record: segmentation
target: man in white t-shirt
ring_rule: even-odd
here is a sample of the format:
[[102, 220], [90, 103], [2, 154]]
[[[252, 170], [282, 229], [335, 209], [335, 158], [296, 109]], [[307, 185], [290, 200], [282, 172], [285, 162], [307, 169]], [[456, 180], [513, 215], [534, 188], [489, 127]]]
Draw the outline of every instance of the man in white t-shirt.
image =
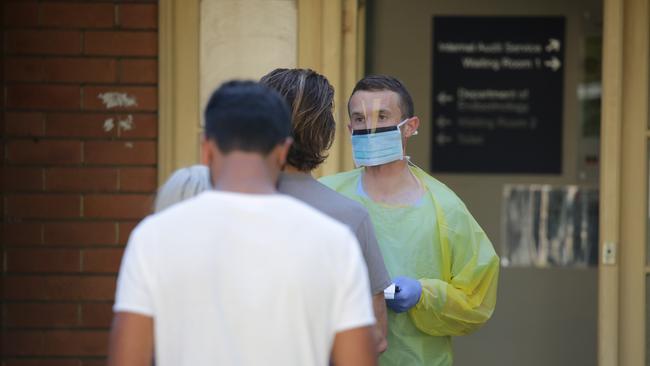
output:
[[231, 82], [225, 84], [212, 95], [205, 110], [206, 138], [203, 144], [202, 158], [210, 167], [214, 188], [146, 219], [135, 229], [130, 237], [119, 274], [109, 355], [109, 365], [149, 365], [154, 351], [157, 366], [246, 365], [326, 365], [330, 359], [337, 365], [376, 365], [372, 331], [374, 320], [366, 268], [354, 235], [347, 227], [292, 198], [276, 194], [276, 183], [291, 142], [289, 110], [278, 94], [254, 82]]

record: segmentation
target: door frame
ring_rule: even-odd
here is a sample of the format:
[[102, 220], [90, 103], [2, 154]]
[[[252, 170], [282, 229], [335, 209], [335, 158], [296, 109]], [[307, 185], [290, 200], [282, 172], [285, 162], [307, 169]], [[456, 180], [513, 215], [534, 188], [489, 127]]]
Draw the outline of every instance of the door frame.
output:
[[648, 0], [604, 0], [604, 12], [602, 94], [600, 206], [600, 248], [598, 312], [598, 358], [600, 366], [644, 366], [646, 358], [646, 279], [648, 272], [647, 259], [648, 185], [648, 117], [649, 89], [650, 15]]
[[197, 163], [199, 146], [200, 106], [199, 100], [200, 70], [199, 38], [200, 34], [200, 0], [159, 0], [159, 74], [158, 149], [158, 181], [161, 185], [174, 170]]

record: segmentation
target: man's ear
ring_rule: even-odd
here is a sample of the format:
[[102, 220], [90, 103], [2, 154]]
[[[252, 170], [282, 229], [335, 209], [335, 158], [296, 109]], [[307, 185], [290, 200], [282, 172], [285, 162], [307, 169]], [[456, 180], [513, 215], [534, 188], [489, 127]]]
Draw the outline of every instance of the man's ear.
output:
[[277, 144], [269, 153], [266, 158], [267, 162], [273, 165], [277, 166], [278, 169], [282, 170], [285, 166], [290, 147], [293, 141], [292, 137], [287, 137], [285, 140]]
[[347, 128], [350, 134], [352, 135], [353, 131], [351, 124], [352, 123], [348, 123], [347, 126]]
[[217, 160], [221, 158], [222, 154], [215, 140], [203, 137], [201, 145], [201, 164], [209, 166]]
[[416, 116], [412, 116], [405, 124], [404, 136], [407, 138], [418, 134], [418, 130], [420, 122], [418, 117]]
[[207, 139], [205, 135], [203, 135], [201, 141], [201, 164], [209, 166], [212, 160], [213, 156], [212, 157], [213, 151], [210, 149], [212, 148], [210, 140]]
[[204, 138], [203, 136], [201, 144], [201, 164], [208, 166], [210, 174], [210, 183], [212, 187], [216, 187], [216, 178], [220, 175], [223, 156], [215, 140]]
[[283, 168], [286, 162], [287, 157], [292, 143], [293, 143], [293, 139], [291, 137], [287, 137], [284, 141], [278, 144], [274, 150], [274, 155], [275, 155], [280, 168]]

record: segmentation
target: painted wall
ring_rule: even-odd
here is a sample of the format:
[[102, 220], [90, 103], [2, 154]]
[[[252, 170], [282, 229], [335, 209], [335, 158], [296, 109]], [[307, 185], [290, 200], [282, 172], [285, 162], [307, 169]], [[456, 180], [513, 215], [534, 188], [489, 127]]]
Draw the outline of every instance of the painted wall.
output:
[[[200, 28], [201, 106], [205, 104], [214, 89], [227, 80], [235, 78], [252, 79], [256, 80], [273, 69], [279, 67], [291, 68], [296, 66], [297, 54], [297, 6], [295, 0], [203, 0], [201, 4], [201, 24]], [[259, 58], [263, 54], [263, 61]]]
[[[594, 144], [581, 137], [579, 103], [576, 90], [583, 77], [584, 39], [587, 34], [592, 34], [602, 16], [602, 3], [597, 0], [583, 0], [568, 2], [560, 0], [529, 0], [520, 2], [509, 0], [407, 1], [377, 0], [369, 2], [368, 61], [368, 72], [390, 74], [398, 77], [405, 83], [413, 95], [416, 113], [422, 120], [419, 136], [410, 141], [409, 152], [415, 163], [428, 170], [430, 165], [432, 16], [437, 15], [559, 15], [567, 17], [566, 36], [563, 159], [563, 174], [556, 176], [502, 175], [437, 175], [436, 177], [450, 186], [465, 202], [492, 239], [497, 251], [501, 252], [501, 202], [503, 185], [508, 183], [561, 185], [568, 184], [597, 185], [597, 175], [582, 171], [579, 161], [580, 152]], [[596, 308], [597, 273], [595, 269], [585, 270], [555, 269], [551, 270], [502, 268], [497, 310], [493, 319], [486, 327], [475, 334], [455, 339], [456, 365], [595, 365], [596, 361]]]

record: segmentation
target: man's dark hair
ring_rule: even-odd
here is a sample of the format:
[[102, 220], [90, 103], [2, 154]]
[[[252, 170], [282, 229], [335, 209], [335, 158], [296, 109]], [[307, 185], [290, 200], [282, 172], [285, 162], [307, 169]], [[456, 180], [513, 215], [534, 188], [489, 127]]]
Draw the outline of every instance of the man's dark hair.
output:
[[293, 143], [288, 154], [287, 163], [301, 171], [311, 171], [320, 165], [327, 157], [326, 151], [331, 147], [335, 136], [336, 125], [333, 114], [333, 105], [334, 89], [325, 77], [309, 69], [276, 69], [261, 78], [260, 82], [279, 92], [286, 100], [291, 110]]
[[[360, 80], [355, 86], [352, 94], [358, 91], [382, 91], [387, 90], [392, 91], [398, 94], [400, 98], [399, 102], [402, 113], [401, 119], [409, 118], [414, 116], [414, 107], [411, 95], [401, 81], [394, 77], [385, 75], [369, 75]], [[348, 105], [348, 112], [349, 110], [349, 103]]]
[[250, 81], [231, 81], [225, 83], [212, 94], [205, 109], [205, 132], [206, 138], [216, 141], [220, 152], [227, 153], [236, 150], [248, 152], [255, 152], [266, 155], [276, 146], [290, 136], [290, 115], [286, 103], [278, 93], [256, 82]]

